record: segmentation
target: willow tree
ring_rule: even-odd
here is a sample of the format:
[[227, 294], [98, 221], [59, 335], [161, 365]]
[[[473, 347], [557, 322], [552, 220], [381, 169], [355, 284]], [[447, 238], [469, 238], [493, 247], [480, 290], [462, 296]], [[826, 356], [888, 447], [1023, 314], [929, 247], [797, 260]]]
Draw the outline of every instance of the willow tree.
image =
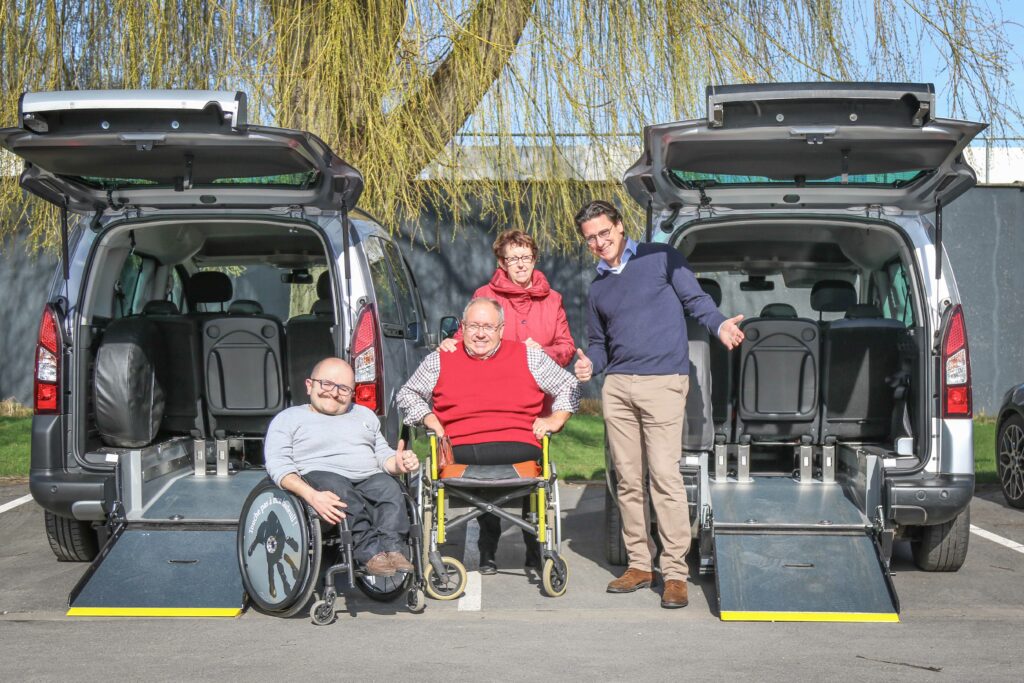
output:
[[[648, 123], [703, 114], [703, 87], [709, 83], [797, 80], [936, 80], [946, 85], [951, 117], [979, 111], [999, 132], [1020, 118], [1011, 93], [1011, 70], [1019, 64], [998, 5], [979, 0], [459, 0], [0, 0], [0, 123], [14, 126], [19, 93], [27, 90], [95, 88], [239, 88], [250, 93], [250, 120], [312, 130], [364, 173], [368, 188], [361, 203], [387, 225], [412, 224], [426, 202], [449, 212], [456, 231], [472, 199], [497, 222], [522, 227], [559, 246], [572, 243], [572, 213], [582, 199], [597, 191], [623, 198], [615, 181], [637, 153], [640, 129]], [[55, 217], [35, 201], [23, 202], [12, 174], [13, 160], [3, 158], [1, 237], [10, 234], [24, 207], [34, 212], [34, 236], [38, 245], [53, 244]], [[609, 182], [595, 190], [593, 180]]]

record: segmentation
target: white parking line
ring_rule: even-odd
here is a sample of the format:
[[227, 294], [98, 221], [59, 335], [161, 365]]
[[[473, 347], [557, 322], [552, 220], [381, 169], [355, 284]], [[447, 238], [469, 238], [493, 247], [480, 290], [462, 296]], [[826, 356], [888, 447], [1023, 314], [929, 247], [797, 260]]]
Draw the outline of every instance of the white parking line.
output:
[[27, 494], [23, 496], [0, 506], [0, 513], [6, 512], [32, 500], [31, 494]]
[[467, 573], [467, 583], [465, 592], [458, 602], [458, 611], [480, 611], [482, 602], [482, 585], [481, 574], [477, 571], [471, 571]]
[[[466, 588], [464, 594], [458, 601], [458, 611], [480, 611], [482, 602], [482, 584], [480, 571], [468, 571]], [[477, 543], [479, 536], [479, 526], [475, 520], [468, 523], [466, 527], [466, 536], [464, 548], [463, 563], [467, 568], [479, 566], [479, 557], [477, 547]]]
[[1024, 544], [1019, 543], [1002, 537], [973, 525], [970, 528], [971, 533], [1006, 547], [1017, 552], [1024, 554]]

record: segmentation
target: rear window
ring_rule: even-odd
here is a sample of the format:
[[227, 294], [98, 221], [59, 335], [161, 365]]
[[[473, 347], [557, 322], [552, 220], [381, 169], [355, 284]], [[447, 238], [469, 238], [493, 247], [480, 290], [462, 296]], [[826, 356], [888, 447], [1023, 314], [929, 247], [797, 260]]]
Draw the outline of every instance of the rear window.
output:
[[668, 175], [678, 187], [690, 190], [715, 186], [737, 186], [760, 185], [785, 186], [817, 186], [844, 185], [897, 188], [912, 184], [929, 172], [922, 170], [915, 170], [887, 173], [852, 175], [839, 175], [822, 179], [807, 179], [800, 177], [785, 179], [770, 178], [765, 176], [720, 174], [691, 171], [673, 170]]
[[[312, 170], [307, 172], [302, 172], [256, 176], [231, 177], [215, 178], [197, 187], [208, 186], [227, 185], [240, 187], [251, 186], [273, 186], [297, 189], [306, 189], [317, 184], [319, 172]], [[155, 187], [167, 186], [152, 180], [135, 178], [88, 176], [71, 177], [71, 179], [97, 189], [108, 190], [126, 189], [133, 187]]]

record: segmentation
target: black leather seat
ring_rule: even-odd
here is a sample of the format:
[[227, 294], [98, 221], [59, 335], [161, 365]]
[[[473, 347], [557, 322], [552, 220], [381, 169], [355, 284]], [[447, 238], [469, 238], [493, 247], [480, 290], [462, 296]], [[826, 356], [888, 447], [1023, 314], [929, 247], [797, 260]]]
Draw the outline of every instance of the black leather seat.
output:
[[792, 305], [785, 303], [770, 303], [763, 307], [759, 317], [766, 318], [798, 318], [797, 310]]
[[189, 434], [197, 438], [206, 438], [207, 432], [202, 394], [202, 356], [199, 321], [195, 318], [181, 314], [175, 302], [164, 300], [152, 300], [144, 306], [142, 315], [159, 329], [164, 349], [164, 361], [157, 369], [157, 374], [165, 393], [165, 405], [161, 431], [173, 434]]
[[820, 335], [818, 324], [814, 320], [792, 317], [758, 317], [743, 321], [741, 325], [745, 338], [739, 350], [736, 422], [736, 440], [742, 443], [748, 440], [758, 442], [797, 443], [808, 437], [816, 441], [818, 427]]
[[[712, 417], [715, 434], [723, 436], [727, 442], [732, 441], [733, 433], [733, 410], [735, 389], [733, 355], [721, 342], [718, 338], [714, 336], [709, 343], [710, 351], [711, 399]], [[721, 307], [722, 297], [722, 289], [718, 282], [709, 278], [699, 278], [698, 282], [702, 289], [711, 296], [717, 306]]]
[[712, 387], [710, 346], [708, 330], [694, 319], [686, 318], [689, 359], [689, 386], [685, 404], [685, 416], [683, 436], [683, 451], [708, 452], [713, 448], [715, 432], [712, 412], [711, 391]]
[[309, 314], [297, 316], [288, 320], [286, 324], [287, 344], [287, 367], [291, 404], [296, 405], [308, 404], [309, 400], [305, 387], [305, 379], [309, 377], [313, 366], [325, 357], [337, 355], [332, 336], [332, 328], [334, 324], [334, 310], [329, 272], [324, 272], [319, 276], [316, 287], [318, 299], [313, 305]]
[[[210, 431], [219, 439], [229, 435], [262, 436], [272, 418], [286, 406], [286, 398], [283, 367], [284, 351], [284, 331], [280, 321], [271, 316], [253, 312], [252, 302], [244, 301], [233, 310], [222, 313], [201, 312], [194, 315], [200, 320], [202, 344], [205, 398]], [[232, 286], [229, 278], [223, 273], [208, 271], [195, 274], [190, 281], [188, 290], [190, 303], [222, 303], [231, 299]]]
[[840, 441], [865, 441], [884, 442], [889, 440], [896, 400], [889, 380], [897, 375], [901, 368], [899, 344], [907, 329], [900, 321], [884, 318], [876, 305], [856, 304], [848, 308], [844, 319], [831, 322], [823, 329], [823, 356], [821, 430], [822, 438], [834, 437]]

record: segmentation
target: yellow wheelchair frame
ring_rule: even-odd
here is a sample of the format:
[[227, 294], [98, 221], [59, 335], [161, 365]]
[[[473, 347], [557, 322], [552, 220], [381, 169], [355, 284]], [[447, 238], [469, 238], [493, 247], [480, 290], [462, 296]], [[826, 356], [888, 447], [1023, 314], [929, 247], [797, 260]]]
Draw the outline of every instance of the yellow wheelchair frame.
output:
[[[464, 489], [465, 483], [449, 488], [441, 477], [436, 433], [429, 431], [430, 453], [419, 478], [426, 592], [430, 597], [441, 600], [454, 600], [463, 594], [467, 581], [466, 567], [456, 558], [440, 555], [439, 548], [446, 541], [449, 528], [466, 524], [472, 519], [490, 511], [535, 535], [542, 548], [541, 578], [544, 593], [551, 597], [559, 597], [565, 593], [568, 581], [568, 566], [560, 554], [561, 532], [560, 506], [556, 469], [549, 456], [550, 433], [541, 440], [541, 476], [524, 480], [522, 484], [494, 485], [481, 480], [481, 488], [513, 489], [511, 493], [488, 499]], [[501, 505], [525, 495], [530, 497], [530, 519], [536, 518], [536, 527], [500, 509]], [[469, 503], [470, 510], [452, 521], [448, 519], [451, 498]], [[534, 489], [527, 494], [526, 487]]]

